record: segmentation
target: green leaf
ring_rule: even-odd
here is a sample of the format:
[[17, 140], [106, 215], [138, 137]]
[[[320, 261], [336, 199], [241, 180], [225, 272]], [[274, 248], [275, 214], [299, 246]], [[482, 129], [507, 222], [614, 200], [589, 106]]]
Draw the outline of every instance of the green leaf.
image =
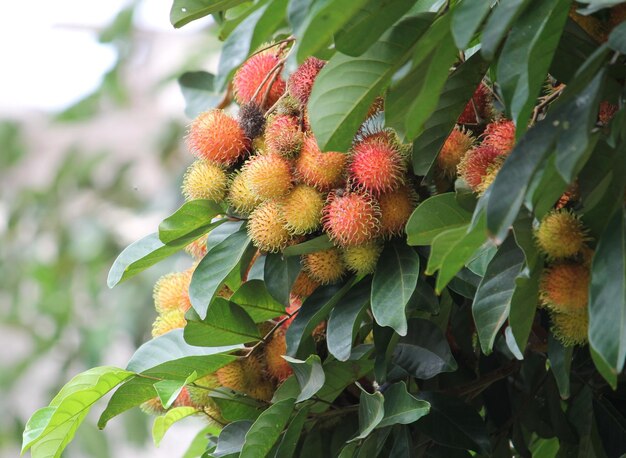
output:
[[251, 243], [246, 231], [242, 228], [228, 237], [208, 251], [206, 255], [198, 265], [193, 274], [189, 289], [191, 304], [201, 318], [205, 317], [209, 308], [228, 276], [235, 270], [250, 251]]
[[339, 52], [352, 56], [358, 56], [362, 54], [390, 27], [412, 7], [416, 0], [368, 0], [364, 6], [350, 19], [348, 23], [337, 32], [335, 36], [335, 46]]
[[348, 292], [344, 298], [332, 310], [327, 324], [326, 339], [328, 350], [334, 357], [341, 361], [347, 361], [350, 356], [353, 342], [360, 325], [370, 299], [370, 294], [371, 282], [365, 282], [358, 284]]
[[502, 40], [509, 31], [512, 25], [518, 17], [530, 4], [533, 0], [509, 0], [497, 4], [484, 27], [481, 39], [481, 54], [488, 60], [492, 60], [499, 47]]
[[475, 34], [479, 28], [483, 20], [487, 15], [490, 10], [491, 2], [480, 0], [463, 0], [452, 12], [452, 34], [458, 49], [466, 49]]
[[304, 61], [307, 57], [315, 55], [320, 51], [326, 48], [331, 44], [334, 33], [340, 30], [353, 15], [367, 3], [367, 0], [320, 0], [319, 2], [315, 2], [310, 9], [302, 26], [298, 43], [296, 55], [299, 62]]
[[196, 20], [208, 15], [231, 8], [245, 2], [247, 0], [174, 0], [172, 6], [170, 13], [170, 22], [175, 28], [179, 28], [187, 24], [192, 21]]
[[156, 382], [153, 386], [164, 408], [169, 409], [180, 393], [184, 386], [192, 382], [198, 378], [197, 372], [194, 371], [191, 375], [184, 380], [163, 380]]
[[309, 411], [308, 407], [304, 407], [299, 410], [290, 423], [286, 430], [273, 458], [290, 458], [294, 456], [296, 449], [303, 427], [308, 415]]
[[548, 358], [552, 372], [554, 376], [562, 399], [568, 399], [570, 395], [570, 372], [574, 347], [572, 346], [566, 347], [551, 334], [548, 336]]
[[197, 458], [201, 456], [206, 450], [208, 445], [209, 440], [208, 436], [212, 434], [213, 426], [207, 426], [198, 431], [187, 448], [182, 458]]
[[217, 93], [214, 87], [214, 81], [215, 77], [213, 74], [203, 71], [196, 71], [194, 72], [184, 72], [178, 79], [178, 83], [185, 101], [185, 115], [189, 118], [194, 118], [201, 113], [217, 106], [222, 96]]
[[497, 67], [497, 80], [500, 85], [507, 111], [516, 124], [518, 133], [524, 129], [529, 119], [537, 98], [543, 85], [567, 17], [571, 0], [545, 0], [534, 4], [533, 8], [529, 8], [519, 17], [511, 30], [503, 49]]
[[472, 307], [472, 313], [483, 353], [487, 354], [491, 353], [496, 336], [498, 332], [509, 316], [510, 304], [514, 292], [516, 279], [521, 270], [525, 260], [524, 254], [515, 242], [513, 236], [509, 236], [500, 247], [488, 266], [485, 274], [479, 285]]
[[154, 421], [152, 431], [153, 440], [156, 446], [158, 447], [165, 434], [173, 424], [185, 418], [197, 413], [197, 409], [193, 407], [186, 407], [177, 407], [172, 409], [165, 414], [157, 417]]
[[330, 240], [327, 234], [324, 234], [307, 241], [294, 245], [288, 247], [283, 250], [283, 256], [288, 257], [316, 252], [325, 250], [333, 247], [335, 245]]
[[217, 406], [219, 410], [221, 417], [228, 422], [244, 420], [249, 420], [254, 421], [260, 414], [264, 407], [257, 401], [245, 395], [234, 392], [227, 388], [218, 388], [210, 391], [210, 397]]
[[404, 382], [401, 382], [390, 385], [384, 392], [384, 414], [383, 418], [376, 428], [380, 428], [397, 424], [409, 424], [414, 422], [428, 414], [430, 407], [429, 403], [425, 401], [417, 399], [409, 393]]
[[23, 435], [22, 454], [38, 442], [43, 442], [33, 456], [47, 456], [45, 453], [53, 453], [49, 456], [59, 456], [94, 403], [122, 382], [134, 374], [130, 371], [108, 366], [104, 366], [91, 369], [76, 376], [66, 384], [53, 399], [48, 407], [36, 411], [26, 425]]
[[218, 438], [217, 446], [212, 455], [218, 458], [224, 456], [239, 454], [243, 448], [246, 435], [252, 426], [253, 421], [243, 420], [231, 423], [225, 426], [222, 430]]
[[608, 45], [614, 50], [619, 52], [622, 54], [626, 54], [626, 23], [621, 23], [611, 31], [608, 41]]
[[373, 278], [371, 292], [371, 307], [374, 318], [379, 325], [392, 327], [399, 335], [407, 335], [406, 307], [417, 285], [420, 264], [418, 254], [411, 248], [407, 249], [404, 243], [398, 241], [387, 245], [381, 254]]
[[300, 386], [300, 393], [295, 402], [300, 402], [309, 399], [321, 389], [325, 381], [325, 375], [318, 355], [310, 355], [305, 362], [300, 360], [286, 356], [282, 356], [290, 365]]
[[207, 200], [193, 200], [185, 203], [173, 214], [161, 222], [159, 226], [159, 238], [164, 244], [177, 246], [182, 245], [186, 245], [191, 242], [210, 231], [216, 225], [226, 221], [224, 218], [213, 223], [213, 218], [224, 211], [219, 204], [213, 201]]
[[359, 383], [356, 383], [361, 391], [359, 403], [359, 435], [350, 441], [350, 442], [362, 439], [368, 436], [380, 423], [384, 416], [384, 403], [385, 399], [381, 393], [377, 391], [371, 394], [364, 390]]
[[395, 348], [392, 361], [413, 376], [424, 380], [429, 379], [442, 372], [454, 372], [457, 368], [457, 364], [453, 357], [449, 346], [445, 337], [441, 331], [433, 322], [422, 319], [414, 318], [409, 321], [408, 334], [401, 338]]
[[341, 54], [335, 54], [317, 76], [308, 105], [312, 128], [320, 148], [324, 151], [345, 151], [350, 147], [354, 135], [358, 130], [375, 98], [384, 92], [394, 73], [411, 55], [413, 46], [419, 37], [426, 29], [432, 20], [432, 15], [424, 15], [405, 19], [393, 27], [363, 54], [358, 59]]
[[292, 287], [301, 269], [300, 259], [295, 257], [291, 258], [284, 258], [278, 253], [270, 253], [266, 255], [264, 267], [264, 277], [266, 284], [267, 290], [274, 299], [285, 306], [289, 305], [290, 293]]
[[466, 226], [471, 220], [472, 214], [460, 206], [455, 197], [455, 193], [445, 193], [430, 197], [418, 206], [412, 214], [406, 226], [407, 242], [410, 245], [430, 245], [436, 236], [447, 230]]
[[262, 280], [248, 280], [230, 297], [230, 301], [242, 307], [254, 322], [258, 323], [281, 316], [285, 313], [285, 308], [271, 296], [267, 290], [266, 285]]
[[253, 424], [245, 436], [245, 442], [241, 451], [240, 458], [264, 458], [273, 447], [287, 423], [294, 408], [294, 399], [287, 399], [274, 404], [264, 411]]
[[257, 341], [261, 339], [257, 326], [245, 310], [236, 304], [218, 296], [213, 302], [204, 319], [200, 320], [192, 316], [188, 317], [184, 332], [184, 340], [192, 346], [210, 347], [248, 343]]
[[[594, 361], [601, 373], [608, 382], [615, 381], [617, 374], [621, 373], [626, 355], [626, 211], [622, 208], [613, 214], [599, 240], [592, 264], [589, 294], [589, 343], [595, 354]], [[605, 363], [599, 365], [598, 359]]]

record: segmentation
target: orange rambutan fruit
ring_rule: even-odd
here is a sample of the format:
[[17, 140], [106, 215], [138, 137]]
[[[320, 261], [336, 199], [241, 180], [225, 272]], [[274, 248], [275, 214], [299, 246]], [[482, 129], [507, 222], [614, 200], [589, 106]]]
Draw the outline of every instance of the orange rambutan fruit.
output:
[[187, 146], [192, 153], [208, 161], [228, 166], [240, 159], [245, 153], [249, 145], [249, 141], [237, 121], [221, 110], [216, 109], [202, 113], [196, 117], [190, 126], [186, 140]]
[[248, 384], [246, 379], [246, 375], [244, 372], [243, 360], [239, 359], [222, 367], [216, 371], [216, 375], [219, 385], [240, 392], [245, 392]]
[[449, 135], [437, 157], [437, 164], [444, 175], [451, 178], [455, 176], [457, 172], [457, 167], [462, 158], [465, 154], [474, 144], [475, 140], [471, 132], [461, 127], [456, 126]]
[[172, 403], [172, 407], [197, 407], [193, 402], [191, 398], [189, 390], [187, 386], [184, 386], [181, 390], [175, 401]]
[[551, 260], [567, 258], [574, 256], [581, 252], [588, 238], [588, 234], [579, 217], [569, 210], [565, 209], [552, 211], [543, 217], [539, 226], [534, 235], [537, 245], [544, 254]]
[[322, 194], [314, 188], [304, 184], [299, 184], [286, 196], [280, 200], [280, 206], [283, 222], [289, 233], [296, 235], [301, 235], [309, 233], [317, 229], [321, 224], [322, 210], [324, 206], [324, 198]]
[[503, 154], [500, 150], [490, 146], [479, 146], [468, 151], [461, 160], [457, 168], [458, 173], [473, 191], [479, 191], [481, 184], [489, 169], [497, 162], [497, 158]]
[[156, 282], [153, 292], [153, 297], [155, 305], [155, 309], [160, 313], [165, 313], [172, 310], [178, 310], [187, 311], [191, 306], [188, 290], [193, 271], [189, 270], [182, 272], [170, 273], [163, 276]]
[[189, 394], [191, 405], [203, 408], [203, 407], [211, 405], [212, 401], [210, 395], [211, 391], [219, 386], [219, 381], [215, 373], [211, 373], [195, 380], [192, 386], [188, 386], [187, 390]]
[[319, 285], [319, 282], [313, 280], [305, 271], [301, 271], [296, 278], [292, 286], [291, 295], [299, 299], [307, 297], [312, 294]]
[[380, 234], [384, 237], [390, 237], [403, 234], [405, 226], [417, 204], [417, 196], [415, 192], [407, 186], [403, 186], [394, 191], [381, 194], [378, 198], [378, 203], [381, 215], [380, 222]]
[[351, 159], [349, 167], [350, 176], [358, 187], [375, 195], [395, 189], [403, 183], [406, 172], [407, 164], [394, 143], [388, 139], [387, 135], [374, 134], [366, 137], [355, 145], [351, 152]]
[[587, 343], [588, 339], [588, 331], [589, 321], [587, 309], [586, 308], [574, 313], [551, 313], [551, 321], [552, 323], [551, 330], [554, 336], [566, 346], [583, 345]]
[[515, 145], [515, 133], [516, 131], [514, 122], [510, 120], [503, 120], [490, 123], [486, 126], [482, 146], [488, 146], [493, 147], [501, 151], [502, 153], [507, 154], [512, 150]]
[[460, 124], [478, 124], [479, 122], [490, 118], [490, 113], [491, 95], [490, 91], [484, 83], [481, 83], [477, 88], [472, 97], [464, 109], [457, 122]]
[[152, 326], [152, 337], [158, 337], [172, 330], [177, 329], [184, 328], [186, 324], [185, 313], [182, 309], [172, 309], [158, 315]]
[[264, 369], [260, 362], [254, 357], [246, 357], [235, 361], [217, 370], [216, 375], [220, 385], [249, 395], [257, 399], [266, 400], [272, 399], [273, 385], [267, 380], [263, 376]]
[[314, 187], [320, 191], [324, 192], [342, 185], [344, 181], [344, 174], [347, 157], [345, 154], [338, 152], [330, 152], [322, 153], [319, 149], [316, 141], [313, 136], [305, 136], [301, 152], [296, 160], [295, 167], [296, 174], [300, 181]]
[[268, 373], [279, 382], [283, 381], [293, 373], [292, 369], [286, 360], [282, 356], [286, 354], [286, 347], [285, 330], [280, 327], [272, 336], [270, 341], [265, 344], [264, 351], [265, 361]]
[[291, 165], [288, 160], [276, 154], [269, 153], [252, 157], [244, 166], [245, 174], [249, 188], [255, 194], [262, 200], [277, 198], [285, 195], [291, 189], [292, 185]]
[[231, 181], [227, 198], [228, 202], [234, 209], [237, 213], [246, 215], [252, 212], [262, 201], [252, 190], [249, 184], [250, 182], [247, 171], [244, 169], [234, 175]]
[[202, 159], [195, 161], [187, 170], [184, 176], [182, 187], [183, 194], [186, 200], [205, 199], [221, 202], [224, 198], [226, 194], [228, 183], [228, 178], [224, 170], [218, 165]]
[[375, 242], [370, 242], [364, 244], [347, 247], [343, 251], [343, 260], [347, 268], [359, 275], [364, 275], [373, 273], [376, 267], [377, 262], [383, 248], [382, 244]]
[[602, 101], [599, 106], [598, 121], [603, 125], [607, 125], [611, 120], [619, 108], [615, 105], [607, 101]]
[[301, 151], [304, 136], [300, 128], [300, 124], [297, 117], [277, 114], [271, 117], [268, 123], [265, 133], [265, 142], [268, 152], [277, 154], [286, 157], [293, 157]]
[[378, 236], [380, 229], [380, 210], [376, 202], [368, 194], [355, 192], [343, 192], [339, 193], [331, 192], [323, 211], [323, 225], [330, 238], [341, 246], [359, 245], [369, 241]]
[[207, 251], [207, 244], [208, 234], [206, 234], [187, 245], [184, 249], [195, 261], [199, 261], [206, 255]]
[[[280, 75], [281, 67], [279, 64], [282, 58], [280, 54], [276, 52], [277, 48], [271, 48], [252, 55], [250, 58], [243, 63], [236, 73], [233, 79], [233, 84], [235, 100], [241, 105], [249, 103], [253, 101], [264, 109], [271, 107], [282, 96], [285, 91], [286, 86], [285, 82]], [[265, 96], [265, 103], [262, 102]], [[271, 71], [273, 75], [269, 75]]]
[[290, 238], [290, 234], [282, 222], [282, 216], [279, 204], [274, 201], [266, 201], [255, 209], [251, 214], [247, 225], [248, 233], [254, 245], [262, 251], [271, 252], [277, 252], [285, 248]]
[[541, 280], [540, 287], [540, 297], [544, 305], [553, 310], [559, 313], [574, 313], [587, 307], [588, 299], [588, 290], [590, 279], [590, 272], [588, 267], [582, 264], [570, 263], [557, 263], [544, 270]]
[[288, 93], [297, 100], [304, 106], [306, 106], [316, 77], [326, 63], [326, 62], [315, 57], [309, 57], [292, 73], [287, 82]]
[[329, 248], [331, 249], [306, 254], [302, 256], [303, 269], [310, 278], [322, 285], [334, 283], [338, 282], [343, 277], [345, 270], [345, 265], [342, 258], [341, 253], [337, 248]]

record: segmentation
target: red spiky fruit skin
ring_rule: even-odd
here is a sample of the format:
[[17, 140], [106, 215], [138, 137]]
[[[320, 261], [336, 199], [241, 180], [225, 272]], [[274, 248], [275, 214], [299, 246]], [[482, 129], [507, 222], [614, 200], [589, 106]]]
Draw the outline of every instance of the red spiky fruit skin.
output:
[[212, 110], [199, 114], [191, 124], [186, 139], [188, 149], [198, 157], [224, 165], [231, 165], [243, 156], [249, 146], [249, 141], [236, 120], [221, 110]]
[[459, 164], [458, 169], [459, 174], [473, 191], [479, 191], [484, 177], [488, 174], [490, 167], [495, 164], [498, 157], [503, 154], [500, 150], [490, 146], [480, 146], [469, 151], [463, 158]]
[[265, 345], [264, 349], [265, 361], [267, 370], [270, 375], [279, 382], [283, 381], [293, 373], [292, 369], [286, 360], [281, 356], [286, 355], [287, 348], [286, 347], [285, 330], [280, 327], [273, 335], [270, 341]]
[[455, 127], [446, 140], [437, 158], [437, 163], [444, 175], [451, 178], [455, 176], [457, 171], [457, 167], [459, 163], [468, 150], [474, 145], [475, 140], [470, 131], [461, 128]]
[[287, 157], [292, 157], [299, 153], [302, 146], [304, 136], [300, 128], [300, 124], [298, 118], [294, 116], [282, 115], [275, 115], [269, 121], [265, 133], [265, 143], [269, 152], [281, 155]]
[[406, 172], [406, 162], [394, 144], [390, 141], [388, 135], [373, 134], [366, 137], [353, 147], [351, 161], [349, 168], [350, 176], [361, 190], [377, 195], [383, 192], [394, 190], [403, 183]]
[[479, 120], [477, 119], [476, 115], [477, 113], [481, 120], [490, 118], [490, 110], [489, 108], [491, 95], [489, 90], [482, 82], [473, 94], [472, 99], [465, 107], [457, 122], [460, 124], [477, 124]]
[[383, 194], [378, 197], [378, 201], [381, 214], [381, 228], [380, 232], [383, 237], [388, 238], [394, 236], [403, 234], [406, 224], [417, 204], [417, 197], [415, 192], [405, 185], [397, 190]]
[[347, 159], [345, 154], [338, 152], [321, 152], [314, 137], [308, 135], [304, 141], [301, 152], [296, 161], [295, 166], [295, 172], [298, 179], [302, 182], [317, 189], [322, 192], [326, 192], [332, 189], [343, 185]]
[[502, 153], [507, 154], [512, 150], [515, 145], [515, 133], [516, 131], [514, 122], [510, 120], [504, 120], [491, 123], [486, 126], [482, 146], [488, 146], [493, 147], [501, 151]]
[[302, 63], [294, 73], [289, 77], [287, 85], [288, 91], [290, 95], [299, 101], [302, 105], [306, 105], [310, 96], [315, 79], [326, 63], [326, 62], [315, 57], [309, 57]]
[[336, 193], [331, 193], [328, 198], [327, 204], [324, 208], [322, 221], [325, 229], [331, 239], [340, 245], [345, 246], [362, 244], [371, 240], [379, 234], [380, 226], [380, 211], [375, 201], [368, 194], [352, 192], [340, 195]]
[[619, 108], [615, 105], [607, 101], [602, 101], [599, 106], [599, 110], [598, 119], [601, 124], [605, 125], [609, 123]]
[[[274, 74], [265, 80], [272, 69], [279, 72], [281, 68], [275, 69], [281, 58], [273, 49], [268, 49], [252, 56], [242, 65], [236, 73], [233, 80], [233, 84], [235, 100], [240, 104], [250, 103], [254, 98], [254, 102], [266, 109], [275, 104], [285, 91], [286, 83], [279, 74], [274, 78]], [[264, 104], [263, 99], [266, 92], [268, 94]], [[260, 90], [256, 90], [263, 84]], [[268, 85], [274, 80], [271, 86]]]

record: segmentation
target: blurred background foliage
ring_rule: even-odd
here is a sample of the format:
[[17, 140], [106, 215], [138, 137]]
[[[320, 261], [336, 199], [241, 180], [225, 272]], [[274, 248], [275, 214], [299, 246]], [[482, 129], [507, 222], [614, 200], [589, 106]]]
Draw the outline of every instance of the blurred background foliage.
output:
[[[71, 376], [92, 366], [111, 364], [123, 367], [135, 348], [148, 338], [154, 314], [150, 289], [158, 276], [167, 271], [186, 268], [188, 261], [175, 257], [112, 292], [106, 288], [106, 275], [113, 260], [128, 243], [150, 232], [156, 224], [178, 206], [177, 193], [183, 171], [191, 159], [180, 145], [186, 123], [183, 99], [176, 80], [184, 71], [215, 67], [219, 48], [216, 28], [207, 20], [184, 33], [172, 29], [168, 21], [168, 2], [120, 2], [107, 24], [80, 24], [80, 12], [73, 11], [73, 24], [52, 24], [55, 28], [78, 31], [77, 40], [87, 31], [102, 45], [114, 51], [113, 65], [104, 73], [98, 86], [60, 109], [49, 111], [26, 106], [9, 106], [0, 99], [0, 240], [0, 349], [0, 456], [18, 456], [24, 423], [31, 412], [52, 397]], [[180, 434], [171, 434], [158, 451], [150, 442], [148, 417], [135, 410], [127, 415], [105, 435], [97, 432], [94, 421], [88, 422], [63, 456], [76, 457], [150, 457], [182, 455], [197, 429], [194, 425], [177, 427]], [[49, 92], [59, 90], [45, 75], [54, 69], [41, 69], [41, 82]], [[61, 13], [76, 7], [76, 1], [55, 2]], [[146, 15], [157, 19], [157, 25], [145, 20]], [[67, 72], [68, 85], [77, 76]], [[41, 53], [51, 52], [43, 43]], [[81, 5], [85, 14], [91, 6]], [[137, 21], [138, 12], [145, 17]]]

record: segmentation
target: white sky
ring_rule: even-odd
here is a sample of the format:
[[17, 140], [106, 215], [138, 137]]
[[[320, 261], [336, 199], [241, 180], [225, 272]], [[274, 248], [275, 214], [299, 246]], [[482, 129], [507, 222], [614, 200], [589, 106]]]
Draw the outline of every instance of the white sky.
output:
[[[128, 0], [31, 0], [27, 1], [3, 1], [0, 19], [0, 61], [2, 65], [0, 72], [0, 111], [4, 109], [18, 110], [31, 109], [58, 111], [79, 100], [97, 87], [103, 74], [114, 65], [115, 53], [111, 46], [98, 44], [96, 30], [108, 25], [118, 11], [128, 4]], [[169, 11], [171, 0], [143, 0], [134, 19], [140, 28], [162, 31], [175, 31], [169, 22]], [[174, 33], [193, 32], [196, 27], [192, 24]]]

